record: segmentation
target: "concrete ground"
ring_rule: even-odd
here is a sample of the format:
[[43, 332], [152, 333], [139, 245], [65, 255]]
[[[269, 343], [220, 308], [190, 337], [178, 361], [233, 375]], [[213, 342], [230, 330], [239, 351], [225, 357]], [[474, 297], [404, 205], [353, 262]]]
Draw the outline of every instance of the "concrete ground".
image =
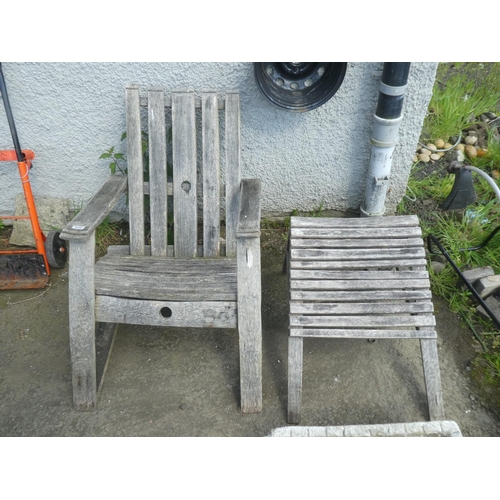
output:
[[[184, 330], [120, 325], [96, 412], [73, 411], [68, 333], [68, 307], [67, 269], [53, 271], [48, 289], [39, 290], [0, 291], [0, 436], [267, 436], [273, 429], [287, 425], [287, 340], [288, 328], [287, 277], [281, 274], [282, 254], [263, 245], [262, 296], [263, 328], [263, 411], [259, 414], [242, 415], [239, 409], [239, 369], [237, 332], [232, 330]], [[303, 414], [301, 426], [325, 426], [414, 422], [428, 420], [424, 382], [418, 340], [380, 340], [373, 343], [361, 340], [306, 339], [304, 354]], [[458, 319], [441, 300], [435, 298], [437, 329], [446, 419], [455, 421], [464, 436], [500, 436], [500, 421], [488, 408], [488, 404], [474, 391], [470, 373], [470, 363], [475, 354], [471, 332], [460, 327]]]

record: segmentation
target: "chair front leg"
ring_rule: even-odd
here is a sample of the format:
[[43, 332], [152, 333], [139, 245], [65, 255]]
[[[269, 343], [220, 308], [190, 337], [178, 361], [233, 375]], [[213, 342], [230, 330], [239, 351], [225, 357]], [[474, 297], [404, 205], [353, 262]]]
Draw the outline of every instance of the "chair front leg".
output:
[[80, 410], [96, 409], [97, 399], [96, 376], [95, 335], [95, 301], [94, 278], [95, 252], [95, 234], [93, 231], [87, 240], [70, 240], [69, 259], [69, 326], [74, 408]]
[[261, 312], [261, 278], [260, 237], [237, 237], [238, 322], [240, 361], [241, 412], [246, 413], [256, 413], [262, 411], [262, 335]]

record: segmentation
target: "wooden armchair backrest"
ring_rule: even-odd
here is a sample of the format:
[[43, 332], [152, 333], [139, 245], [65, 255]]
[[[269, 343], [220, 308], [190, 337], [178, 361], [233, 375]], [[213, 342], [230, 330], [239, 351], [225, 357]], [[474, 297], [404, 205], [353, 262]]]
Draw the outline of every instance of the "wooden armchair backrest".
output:
[[[174, 90], [168, 96], [162, 88], [149, 88], [146, 97], [141, 97], [138, 85], [131, 85], [126, 88], [126, 114], [130, 244], [130, 255], [145, 255], [145, 221], [144, 196], [150, 196], [151, 255], [157, 257], [167, 257], [168, 196], [173, 196], [174, 256], [189, 258], [198, 256], [198, 196], [202, 194], [203, 247], [202, 255], [206, 257], [216, 257], [221, 255], [220, 236], [220, 199], [225, 197], [226, 257], [236, 256], [236, 233], [241, 175], [240, 162], [240, 126], [239, 93], [235, 91], [227, 92], [221, 99], [215, 91], [202, 92], [200, 98], [191, 90]], [[149, 183], [144, 180], [141, 122], [141, 106], [147, 107], [147, 126], [149, 157]], [[226, 171], [225, 184], [220, 181], [220, 162], [221, 152], [219, 111], [225, 112], [224, 124]], [[173, 179], [167, 179], [167, 162], [173, 165]], [[201, 142], [201, 154], [199, 163], [197, 156], [197, 140]], [[201, 114], [201, 127], [197, 127], [197, 116]], [[198, 187], [198, 171], [203, 185]], [[197, 108], [201, 108], [201, 113], [195, 113]], [[168, 139], [170, 127], [172, 140]]]

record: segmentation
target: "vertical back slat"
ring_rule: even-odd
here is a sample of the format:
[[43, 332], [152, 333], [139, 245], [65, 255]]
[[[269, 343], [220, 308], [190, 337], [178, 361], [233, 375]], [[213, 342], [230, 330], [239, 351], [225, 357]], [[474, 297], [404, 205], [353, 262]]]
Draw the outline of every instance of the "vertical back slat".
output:
[[174, 253], [176, 257], [196, 257], [197, 253], [197, 194], [196, 143], [195, 116], [195, 96], [193, 91], [173, 91], [172, 96], [172, 141], [174, 177], [173, 181], [174, 209]]
[[236, 257], [236, 229], [238, 218], [239, 194], [241, 178], [240, 155], [240, 122], [239, 91], [235, 91], [226, 93], [226, 120], [225, 124], [226, 144], [226, 256], [231, 257]]
[[166, 138], [164, 93], [163, 89], [148, 89], [148, 96], [149, 163], [150, 179], [150, 213], [151, 235], [151, 255], [158, 257], [167, 257], [167, 180], [166, 157]]
[[216, 92], [208, 92], [202, 94], [202, 130], [203, 152], [203, 255], [206, 257], [215, 257], [219, 255], [220, 247], [220, 190], [219, 186], [220, 172], [219, 122], [218, 117], [218, 101]]
[[126, 87], [126, 114], [127, 148], [128, 186], [129, 206], [130, 246], [130, 251], [131, 255], [144, 255], [144, 206], [143, 183], [143, 167], [140, 114], [139, 91], [139, 87], [134, 85]]

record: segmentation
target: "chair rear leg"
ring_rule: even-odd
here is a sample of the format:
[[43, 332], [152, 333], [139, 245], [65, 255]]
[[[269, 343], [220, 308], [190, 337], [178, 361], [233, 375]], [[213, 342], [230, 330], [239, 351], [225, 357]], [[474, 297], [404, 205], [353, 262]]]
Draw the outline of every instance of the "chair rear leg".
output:
[[443, 398], [442, 394], [440, 373], [438, 357], [437, 343], [437, 339], [420, 339], [420, 343], [422, 356], [425, 382], [430, 416], [430, 420], [444, 420], [444, 415]]
[[70, 346], [72, 370], [73, 398], [75, 409], [82, 410], [96, 409], [97, 400], [96, 377], [95, 334], [95, 303], [94, 280], [95, 248], [95, 234], [93, 233], [87, 241], [71, 241], [69, 256], [69, 318]]
[[288, 342], [288, 423], [292, 424], [296, 424], [300, 423], [301, 413], [302, 385], [303, 353], [303, 338], [299, 337], [289, 337]]

